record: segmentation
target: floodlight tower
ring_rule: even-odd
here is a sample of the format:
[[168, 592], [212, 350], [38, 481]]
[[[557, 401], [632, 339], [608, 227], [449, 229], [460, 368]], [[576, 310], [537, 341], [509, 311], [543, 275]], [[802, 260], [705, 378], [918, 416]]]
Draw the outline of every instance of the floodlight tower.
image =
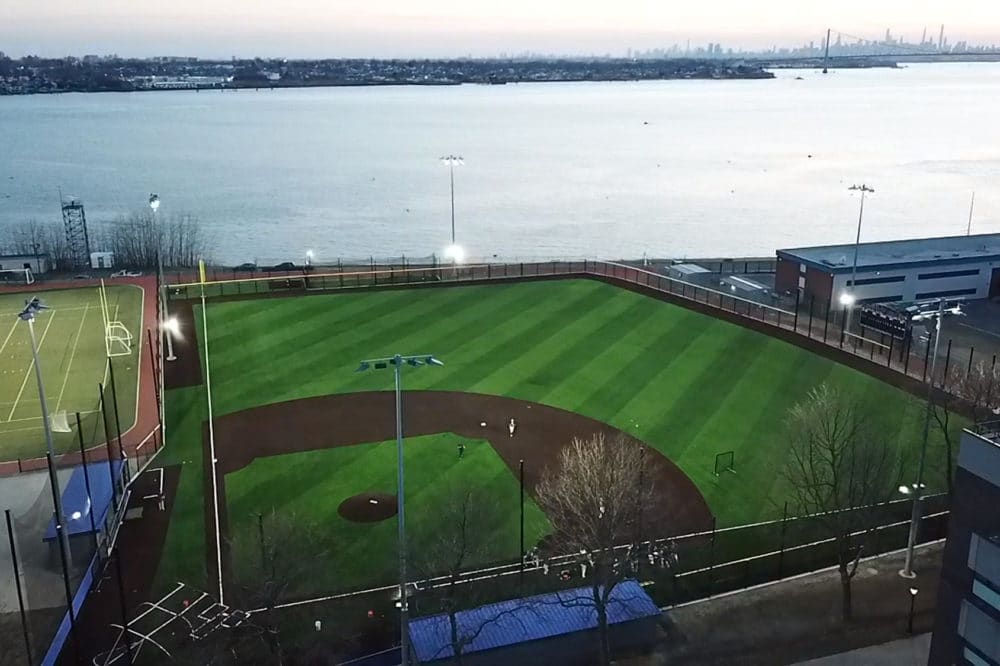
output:
[[[945, 298], [938, 300], [938, 309], [919, 313], [913, 317], [913, 321], [924, 321], [932, 319], [936, 322], [930, 332], [934, 339], [928, 380], [926, 408], [916, 481], [912, 486], [912, 510], [904, 568], [898, 573], [905, 578], [912, 578], [916, 576], [912, 569], [914, 551], [920, 519], [922, 498], [925, 486], [923, 479], [929, 434], [934, 386], [934, 377], [942, 319], [949, 315], [963, 315], [960, 306], [945, 309]], [[932, 344], [929, 339], [927, 345]]]
[[[850, 285], [850, 289], [845, 291], [840, 297], [840, 302], [847, 309], [846, 318], [844, 324], [844, 331], [849, 332], [853, 307], [856, 303], [856, 280], [861, 230], [862, 226], [865, 197], [866, 193], [874, 193], [875, 190], [865, 184], [860, 185], [854, 185], [847, 189], [851, 191], [861, 191], [861, 198], [854, 253]], [[840, 340], [843, 342], [843, 335]]]
[[451, 213], [451, 243], [445, 253], [447, 257], [452, 259], [456, 263], [461, 262], [464, 257], [464, 253], [456, 243], [455, 224], [455, 204], [454, 171], [454, 167], [464, 165], [464, 157], [453, 155], [448, 155], [440, 158], [441, 163], [449, 167], [450, 173]]
[[72, 257], [73, 268], [78, 270], [87, 268], [90, 263], [90, 249], [86, 218], [83, 203], [72, 197], [67, 201], [60, 201], [64, 226], [64, 231], [69, 251]]
[[49, 479], [52, 486], [53, 502], [56, 520], [59, 527], [58, 534], [61, 554], [64, 559], [64, 566], [68, 568], [71, 561], [69, 543], [58, 480], [55, 470], [55, 454], [49, 413], [38, 351], [38, 345], [34, 329], [34, 320], [39, 313], [47, 308], [38, 297], [26, 301], [25, 308], [18, 314], [18, 318], [27, 323], [30, 337], [43, 428], [48, 454], [48, 465]]
[[404, 364], [414, 367], [427, 366], [444, 366], [442, 362], [432, 355], [426, 354], [407, 356], [396, 354], [390, 357], [362, 360], [355, 372], [364, 372], [371, 369], [383, 370], [393, 366], [395, 381], [395, 407], [397, 446], [397, 512], [399, 563], [399, 596], [401, 643], [401, 666], [408, 666], [409, 661], [408, 612], [406, 561], [407, 556], [405, 522], [403, 440], [401, 370]]

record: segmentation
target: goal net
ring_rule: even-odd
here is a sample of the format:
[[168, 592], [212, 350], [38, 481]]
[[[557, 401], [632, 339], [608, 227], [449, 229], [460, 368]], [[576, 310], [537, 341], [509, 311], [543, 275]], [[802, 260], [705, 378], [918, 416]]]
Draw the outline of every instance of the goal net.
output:
[[8, 284], [29, 285], [35, 282], [32, 272], [29, 268], [22, 268], [20, 269], [6, 269], [0, 270], [0, 284]]
[[106, 353], [108, 357], [126, 356], [132, 354], [133, 337], [131, 333], [123, 323], [117, 320], [117, 309], [113, 315], [108, 302], [104, 280], [102, 279], [99, 287], [102, 314], [105, 330]]
[[62, 410], [49, 415], [49, 419], [50, 427], [53, 432], [67, 433], [72, 431], [68, 419], [68, 415], [66, 411]]

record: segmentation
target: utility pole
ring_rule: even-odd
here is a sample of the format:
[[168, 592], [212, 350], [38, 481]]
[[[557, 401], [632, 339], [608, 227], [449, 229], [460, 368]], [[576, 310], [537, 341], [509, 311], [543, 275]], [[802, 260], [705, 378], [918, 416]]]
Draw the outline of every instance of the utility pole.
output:
[[824, 64], [822, 72], [824, 74], [828, 74], [828, 65], [830, 45], [831, 30], [832, 29], [828, 28], [826, 38], [825, 51], [824, 60]]
[[975, 200], [975, 193], [973, 191], [970, 205], [969, 216], [967, 228], [967, 236], [971, 235], [971, 227], [973, 219], [974, 206]]

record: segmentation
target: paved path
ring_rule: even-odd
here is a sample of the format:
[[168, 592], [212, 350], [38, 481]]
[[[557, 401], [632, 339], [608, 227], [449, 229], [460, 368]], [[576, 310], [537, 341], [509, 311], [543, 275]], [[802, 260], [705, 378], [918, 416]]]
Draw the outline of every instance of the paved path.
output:
[[797, 666], [850, 666], [861, 664], [868, 666], [924, 666], [928, 660], [931, 638], [930, 632], [916, 636], [897, 640], [882, 644], [799, 663]]
[[[617, 660], [620, 666], [649, 666], [691, 664], [719, 664], [762, 665], [791, 664], [907, 638], [908, 588], [912, 585], [918, 588], [914, 626], [917, 632], [927, 632], [932, 627], [943, 543], [919, 548], [915, 557], [916, 583], [898, 576], [903, 560], [902, 553], [862, 561], [854, 582], [854, 620], [847, 624], [840, 618], [840, 583], [837, 571], [827, 571], [665, 610], [662, 623], [663, 634], [653, 653]], [[820, 664], [881, 663], [848, 660]]]

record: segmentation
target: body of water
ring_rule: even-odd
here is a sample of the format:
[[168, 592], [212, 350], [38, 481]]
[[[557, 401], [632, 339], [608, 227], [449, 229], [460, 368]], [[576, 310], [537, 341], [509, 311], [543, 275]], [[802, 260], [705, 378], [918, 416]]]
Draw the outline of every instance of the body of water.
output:
[[877, 190], [867, 201], [863, 240], [966, 233], [971, 193], [977, 191], [973, 232], [1000, 232], [1000, 64], [913, 65], [899, 70], [782, 71], [775, 80], [303, 89], [272, 91], [81, 94], [0, 98], [0, 228], [30, 219], [59, 219], [58, 191], [83, 199], [91, 225], [144, 207], [150, 191], [160, 194], [163, 212], [198, 216], [214, 239], [214, 259], [225, 262], [294, 260], [312, 248], [318, 261], [340, 257], [427, 256], [450, 243], [449, 172], [437, 159], [452, 152], [467, 159], [456, 171], [457, 239], [472, 256], [535, 257], [739, 256], [772, 254], [775, 248], [854, 240], [858, 201], [847, 187], [863, 181]]

